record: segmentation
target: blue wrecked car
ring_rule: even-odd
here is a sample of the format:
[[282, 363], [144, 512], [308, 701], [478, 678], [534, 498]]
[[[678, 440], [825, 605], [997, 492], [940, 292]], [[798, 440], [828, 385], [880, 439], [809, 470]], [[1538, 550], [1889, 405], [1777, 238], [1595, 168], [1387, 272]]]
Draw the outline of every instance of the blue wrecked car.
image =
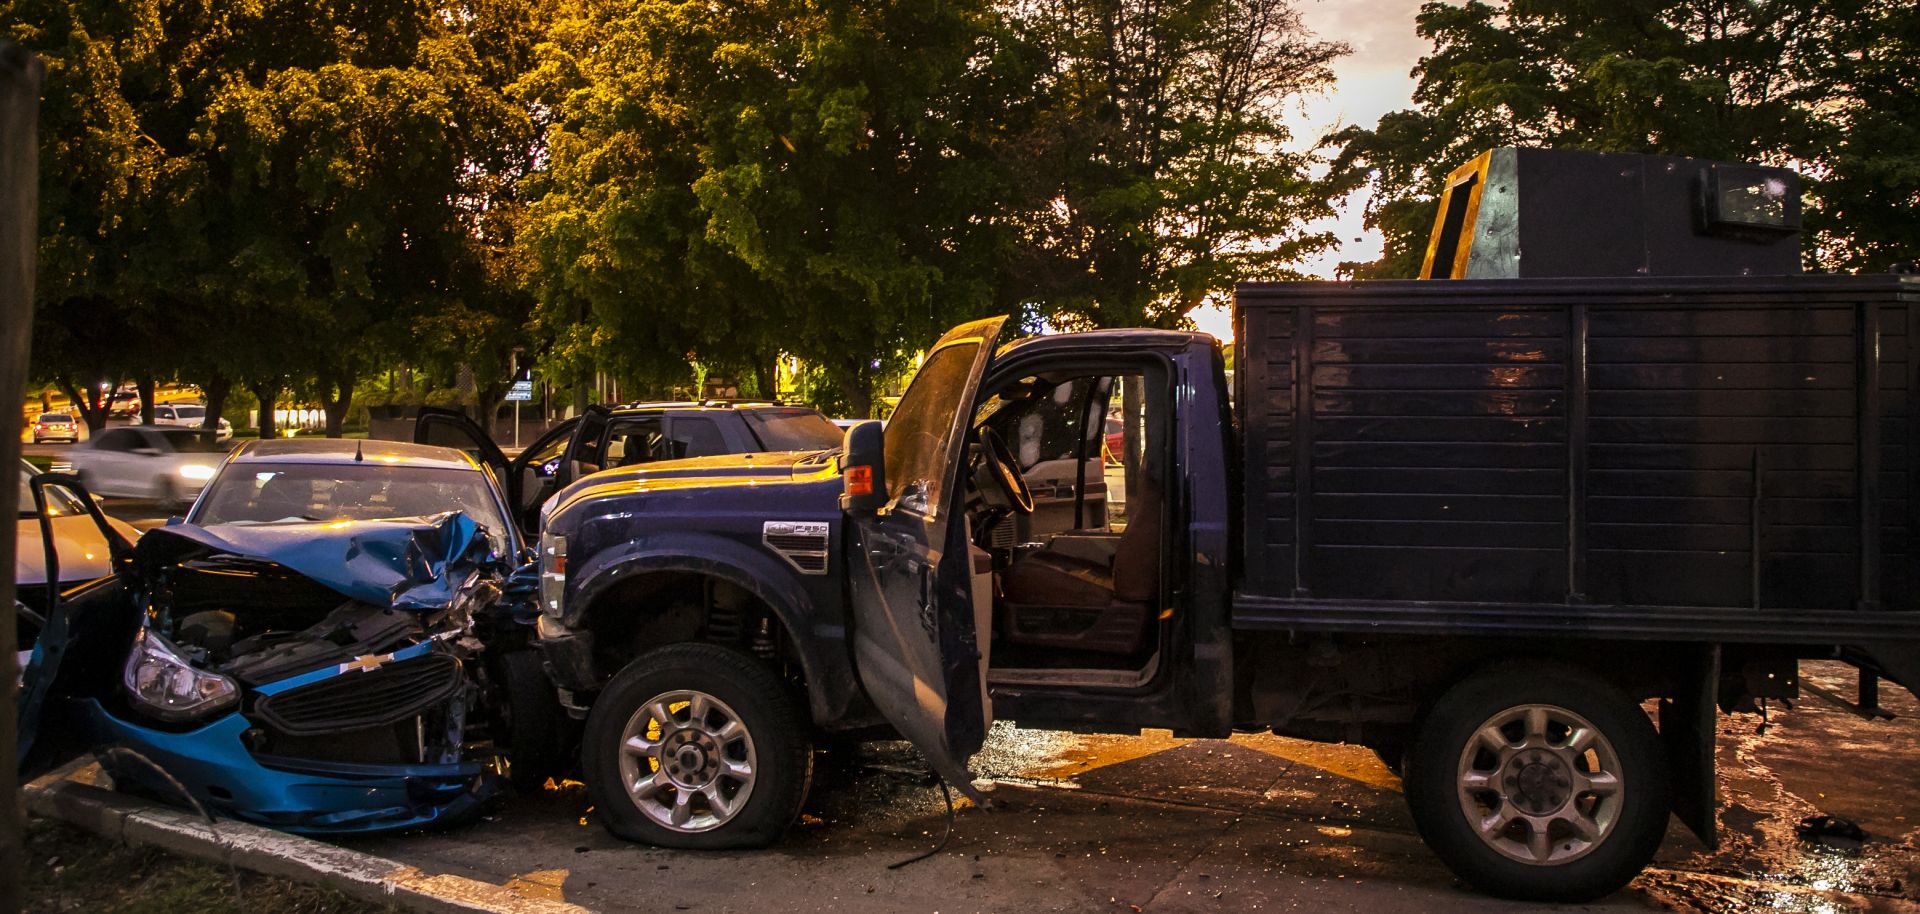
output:
[[414, 518], [168, 526], [149, 531], [134, 546], [112, 531], [74, 478], [42, 477], [35, 482], [36, 499], [49, 484], [77, 491], [112, 543], [114, 574], [65, 590], [37, 622], [32, 655], [22, 678], [19, 769], [28, 776], [93, 750], [117, 785], [177, 801], [181, 789], [212, 813], [298, 833], [338, 835], [458, 822], [500, 791], [508, 778], [525, 787], [553, 775], [565, 718], [526, 640], [529, 586], [523, 588], [485, 528], [461, 512]]

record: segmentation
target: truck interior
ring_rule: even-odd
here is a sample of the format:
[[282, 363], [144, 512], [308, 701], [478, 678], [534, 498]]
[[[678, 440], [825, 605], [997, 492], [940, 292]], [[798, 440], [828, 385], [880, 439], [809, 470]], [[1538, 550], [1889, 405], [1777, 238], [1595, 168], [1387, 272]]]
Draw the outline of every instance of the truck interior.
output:
[[[1165, 596], [1164, 569], [1167, 414], [1162, 372], [1148, 363], [1081, 364], [991, 383], [973, 418], [968, 513], [976, 555], [991, 567], [993, 633], [989, 677], [993, 683], [1118, 688], [1139, 688], [1153, 680], [1171, 611]], [[1023, 500], [994, 475], [1006, 464], [1030, 496]]]

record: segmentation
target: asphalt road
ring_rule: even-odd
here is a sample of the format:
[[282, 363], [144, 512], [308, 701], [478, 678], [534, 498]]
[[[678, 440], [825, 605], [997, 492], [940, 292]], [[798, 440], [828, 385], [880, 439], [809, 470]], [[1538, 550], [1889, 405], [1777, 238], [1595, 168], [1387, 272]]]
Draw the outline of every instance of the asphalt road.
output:
[[[1067, 912], [1306, 911], [1422, 912], [1542, 910], [1486, 898], [1457, 883], [1415, 836], [1394, 778], [1366, 750], [1259, 736], [1203, 741], [1022, 731], [1001, 724], [973, 770], [989, 781], [994, 809], [961, 808], [948, 846], [927, 861], [889, 870], [888, 866], [932, 847], [945, 827], [942, 797], [905, 743], [870, 744], [844, 760], [828, 758], [802, 822], [776, 847], [752, 852], [704, 853], [659, 850], [623, 842], [603, 832], [575, 783], [504, 802], [481, 822], [447, 831], [363, 839], [350, 844], [430, 873], [459, 874], [604, 911]], [[1625, 890], [1586, 910], [1920, 912], [1920, 704], [1889, 686], [1884, 700], [1903, 720], [1874, 724], [1813, 700], [1776, 715], [1763, 735], [1753, 715], [1723, 719], [1720, 734], [1722, 846], [1713, 852], [1675, 822], [1655, 866]], [[1866, 829], [1865, 844], [1811, 842], [1795, 833], [1803, 818], [1823, 813], [1845, 817]], [[1810, 664], [1806, 678], [1844, 693], [1852, 679], [1846, 668]]]

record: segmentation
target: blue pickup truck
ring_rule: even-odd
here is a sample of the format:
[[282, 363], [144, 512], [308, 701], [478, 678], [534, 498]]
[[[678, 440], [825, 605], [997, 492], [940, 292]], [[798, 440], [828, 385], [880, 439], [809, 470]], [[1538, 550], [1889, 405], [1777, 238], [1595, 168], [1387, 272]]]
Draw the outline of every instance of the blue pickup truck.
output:
[[[837, 447], [650, 463], [580, 478], [541, 509], [538, 645], [565, 703], [585, 719], [583, 765], [598, 817], [617, 835], [670, 847], [723, 848], [770, 843], [793, 821], [808, 790], [816, 740], [894, 731], [915, 742], [945, 781], [979, 799], [966, 766], [996, 716], [1030, 727], [1220, 737], [1247, 730], [1368, 745], [1399, 772], [1420, 834], [1457, 873], [1490, 893], [1527, 899], [1586, 900], [1619, 888], [1654, 856], [1670, 815], [1715, 840], [1715, 716], [1799, 696], [1798, 660], [1835, 657], [1860, 669], [1859, 707], [1872, 711], [1881, 679], [1920, 687], [1920, 578], [1915, 569], [1916, 365], [1907, 336], [1920, 304], [1916, 277], [1799, 275], [1791, 174], [1654, 157], [1571, 154], [1558, 181], [1533, 181], [1540, 159], [1507, 151], [1477, 160], [1444, 201], [1425, 280], [1243, 284], [1236, 299], [1237, 363], [1230, 387], [1221, 345], [1197, 332], [1113, 330], [1012, 339], [1000, 318], [960, 325], [935, 342], [888, 423], [855, 425]], [[1584, 195], [1619, 187], [1578, 257], [1550, 264], [1528, 231], [1562, 231]], [[1029, 476], [1044, 466], [1053, 510], [1042, 512]]]

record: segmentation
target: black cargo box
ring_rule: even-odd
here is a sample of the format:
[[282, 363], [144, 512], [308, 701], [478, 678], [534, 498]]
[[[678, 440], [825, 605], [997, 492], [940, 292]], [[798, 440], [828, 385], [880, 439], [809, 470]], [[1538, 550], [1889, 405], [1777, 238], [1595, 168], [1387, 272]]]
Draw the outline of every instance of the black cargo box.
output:
[[[1352, 619], [1392, 628], [1411, 603], [1481, 607], [1461, 618], [1636, 628], [1644, 638], [1690, 631], [1694, 619], [1763, 628], [1847, 612], [1888, 619], [1881, 611], [1919, 609], [1911, 544], [1915, 533], [1916, 368], [1907, 340], [1920, 306], [1920, 277], [1807, 275], [1770, 277], [1541, 279], [1244, 284], [1236, 295], [1236, 386], [1245, 459], [1239, 626], [1287, 627], [1304, 620]], [[1658, 613], [1601, 611], [1634, 607], [1661, 607]], [[1754, 640], [1773, 640], [1781, 631], [1752, 631]], [[1451, 630], [1424, 623], [1407, 630]]]

